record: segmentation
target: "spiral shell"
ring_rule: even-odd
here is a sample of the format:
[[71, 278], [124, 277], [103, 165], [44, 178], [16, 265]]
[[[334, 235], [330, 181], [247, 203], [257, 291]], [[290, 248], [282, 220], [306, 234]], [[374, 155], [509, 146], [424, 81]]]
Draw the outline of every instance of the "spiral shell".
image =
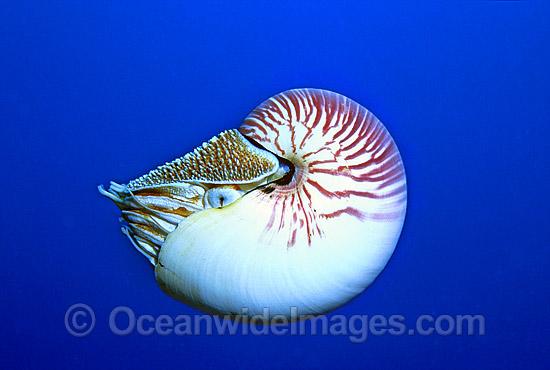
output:
[[235, 315], [246, 309], [249, 314], [278, 315], [289, 316], [293, 307], [305, 315], [315, 315], [332, 310], [346, 303], [367, 288], [383, 269], [394, 250], [402, 228], [406, 209], [406, 179], [401, 158], [393, 139], [379, 120], [364, 107], [337, 93], [315, 89], [296, 89], [281, 93], [267, 100], [250, 113], [238, 130], [225, 131], [185, 156], [158, 168], [126, 185], [112, 183], [108, 191], [100, 187], [100, 191], [118, 204], [126, 224], [122, 230], [155, 267], [155, 276], [162, 289], [174, 298], [209, 313]]

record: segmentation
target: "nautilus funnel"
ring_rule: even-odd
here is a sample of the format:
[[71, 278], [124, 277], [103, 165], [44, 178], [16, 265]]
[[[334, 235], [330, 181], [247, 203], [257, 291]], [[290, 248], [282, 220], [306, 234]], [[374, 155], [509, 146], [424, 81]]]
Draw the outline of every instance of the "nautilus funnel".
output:
[[99, 191], [114, 201], [122, 212], [123, 230], [134, 246], [153, 264], [157, 282], [166, 293], [178, 300], [211, 314], [237, 315], [245, 311], [251, 315], [290, 316], [292, 311], [305, 315], [317, 315], [337, 308], [361, 293], [379, 274], [393, 253], [403, 226], [407, 201], [406, 177], [401, 157], [394, 141], [382, 123], [363, 106], [337, 93], [316, 89], [294, 89], [272, 96], [250, 113], [239, 128], [225, 131], [188, 154], [164, 165], [124, 185], [112, 182], [108, 190], [100, 186]]

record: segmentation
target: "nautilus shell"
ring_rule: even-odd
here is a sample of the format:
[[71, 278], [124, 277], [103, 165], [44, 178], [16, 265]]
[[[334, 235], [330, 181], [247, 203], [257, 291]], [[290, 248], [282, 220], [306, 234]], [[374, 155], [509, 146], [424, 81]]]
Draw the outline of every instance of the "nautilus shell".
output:
[[291, 308], [303, 315], [316, 315], [330, 311], [350, 301], [372, 283], [384, 267], [395, 249], [404, 221], [407, 199], [404, 167], [395, 142], [381, 122], [361, 105], [337, 93], [316, 89], [294, 89], [271, 97], [251, 112], [238, 129], [227, 130], [185, 155], [123, 185], [112, 182], [108, 191], [99, 186], [100, 192], [114, 201], [122, 211], [123, 231], [137, 249], [153, 264], [157, 282], [165, 292], [176, 299], [211, 314], [236, 315], [246, 308], [249, 315], [290, 316]]

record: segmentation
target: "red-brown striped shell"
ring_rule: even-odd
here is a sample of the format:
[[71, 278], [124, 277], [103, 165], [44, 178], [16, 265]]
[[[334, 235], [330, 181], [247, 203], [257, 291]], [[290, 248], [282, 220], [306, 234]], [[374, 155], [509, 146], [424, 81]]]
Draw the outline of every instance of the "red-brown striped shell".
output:
[[[401, 157], [391, 136], [379, 120], [365, 108], [345, 96], [325, 90], [311, 89], [296, 89], [281, 93], [265, 101], [246, 118], [239, 129], [242, 134], [256, 141], [269, 151], [292, 162], [296, 169], [295, 179], [288, 185], [276, 188], [276, 193], [288, 195], [278, 197], [274, 204], [273, 217], [267, 226], [278, 228], [285, 222], [285, 212], [291, 212], [292, 235], [289, 241], [289, 247], [295, 243], [297, 233], [301, 230], [308, 235], [309, 243], [313, 236], [322, 234], [317, 222], [319, 218], [329, 219], [346, 215], [360, 219], [387, 221], [402, 220], [406, 203], [406, 181]], [[320, 206], [315, 207], [315, 203], [322, 204], [321, 198], [328, 200], [350, 199], [344, 207], [341, 202], [327, 203], [327, 209], [320, 211]], [[370, 199], [371, 206], [367, 208], [354, 207], [353, 201], [360, 198]], [[325, 181], [330, 177], [337, 179], [333, 181]]]

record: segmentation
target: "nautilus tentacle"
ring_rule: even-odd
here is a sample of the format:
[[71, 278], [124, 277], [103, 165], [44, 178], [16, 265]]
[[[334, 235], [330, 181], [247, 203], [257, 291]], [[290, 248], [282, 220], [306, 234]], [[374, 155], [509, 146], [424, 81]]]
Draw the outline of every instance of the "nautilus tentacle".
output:
[[222, 314], [239, 314], [245, 307], [249, 314], [290, 315], [292, 306], [303, 315], [327, 312], [349, 301], [370, 285], [387, 263], [395, 247], [402, 228], [406, 207], [406, 180], [401, 157], [393, 140], [381, 122], [365, 108], [342, 95], [318, 89], [297, 89], [281, 93], [265, 101], [248, 116], [238, 130], [225, 131], [188, 155], [160, 167], [126, 185], [112, 184], [108, 191], [100, 187], [100, 191], [118, 205], [127, 224], [122, 230], [155, 267], [156, 279], [163, 290], [173, 297], [209, 313]]

